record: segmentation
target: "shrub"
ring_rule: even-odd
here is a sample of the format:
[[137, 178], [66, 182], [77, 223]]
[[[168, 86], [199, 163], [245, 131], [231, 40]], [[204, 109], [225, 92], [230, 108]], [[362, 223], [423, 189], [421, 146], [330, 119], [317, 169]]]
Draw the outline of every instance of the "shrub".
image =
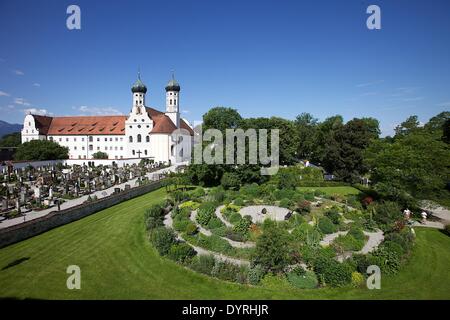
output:
[[241, 198], [236, 198], [233, 202], [234, 205], [239, 206], [243, 206], [244, 204], [244, 200]]
[[207, 226], [210, 220], [213, 216], [215, 211], [216, 206], [214, 203], [210, 202], [204, 202], [206, 203], [202, 203], [198, 209], [197, 214], [197, 221], [200, 225], [204, 226]]
[[328, 217], [321, 217], [319, 220], [318, 224], [318, 228], [325, 234], [330, 234], [334, 232], [335, 232], [336, 228], [334, 224], [332, 222]]
[[249, 283], [253, 285], [257, 285], [264, 276], [265, 275], [264, 268], [263, 268], [259, 265], [255, 265], [255, 266], [249, 269], [248, 272], [248, 279]]
[[287, 278], [289, 282], [289, 283], [295, 287], [302, 289], [310, 289], [317, 288], [319, 282], [317, 277], [315, 273], [311, 271], [307, 271], [303, 274], [300, 274], [294, 271], [287, 274]]
[[349, 264], [345, 263], [340, 263], [332, 258], [322, 257], [318, 257], [314, 262], [314, 270], [318, 277], [324, 281], [324, 284], [336, 287], [347, 285], [351, 282], [351, 275], [353, 271]]
[[334, 240], [332, 245], [335, 250], [340, 253], [347, 251], [358, 251], [362, 249], [364, 245], [364, 241], [355, 239], [352, 235], [346, 234], [348, 235], [340, 235]]
[[354, 271], [356, 272], [352, 272], [351, 277], [351, 285], [354, 287], [359, 287], [363, 285], [364, 283], [365, 278], [364, 277], [361, 273]]
[[233, 230], [236, 232], [243, 234], [243, 235], [246, 234], [251, 224], [252, 224], [250, 220], [243, 218], [241, 218], [234, 226]]
[[309, 201], [303, 200], [296, 204], [296, 210], [301, 213], [304, 214], [311, 212], [311, 203]]
[[389, 274], [393, 274], [397, 273], [400, 267], [401, 262], [401, 257], [399, 257], [395, 251], [392, 251], [392, 248], [388, 247], [381, 246], [371, 254], [374, 258], [375, 262], [374, 264], [378, 265], [383, 273]]
[[253, 258], [253, 264], [259, 264], [266, 270], [276, 272], [281, 271], [289, 264], [288, 247], [288, 237], [286, 231], [273, 224], [264, 224], [263, 234], [259, 236], [256, 242], [256, 246]]
[[[221, 261], [217, 261], [212, 269], [211, 274], [214, 277], [224, 280], [231, 281], [235, 281], [239, 278], [240, 278], [243, 272], [243, 271], [240, 267], [230, 263]], [[246, 271], [245, 274], [247, 273]]]
[[214, 216], [209, 220], [207, 227], [207, 228], [211, 230], [212, 229], [216, 229], [225, 226], [221, 220], [218, 217]]
[[229, 219], [228, 219], [231, 224], [237, 224], [242, 218], [242, 216], [238, 213], [235, 212], [230, 215]]
[[385, 241], [390, 241], [394, 242], [398, 244], [402, 247], [404, 252], [406, 253], [410, 251], [413, 245], [414, 241], [414, 237], [413, 235], [408, 228], [407, 228], [399, 232], [394, 232], [388, 233], [385, 237]]
[[200, 203], [190, 200], [191, 201], [187, 201], [180, 204], [179, 207], [181, 209], [187, 208], [188, 209], [191, 211], [193, 210], [197, 210], [200, 205]]
[[189, 220], [185, 219], [177, 219], [178, 215], [173, 221], [173, 229], [179, 232], [183, 232], [186, 231], [187, 226], [192, 223]]
[[193, 223], [192, 222], [188, 222], [185, 228], [185, 230], [186, 234], [191, 235], [197, 234], [198, 230], [197, 226]]
[[332, 224], [339, 224], [341, 220], [341, 216], [337, 210], [335, 209], [330, 209], [324, 214], [334, 223]]
[[197, 272], [202, 273], [207, 275], [211, 275], [212, 270], [216, 262], [214, 256], [212, 255], [199, 255], [193, 258], [190, 265], [190, 268]]
[[317, 229], [309, 224], [305, 222], [304, 222], [293, 230], [291, 234], [297, 239], [302, 242], [304, 243], [308, 243], [310, 245], [318, 244], [319, 243], [321, 239], [321, 235]]
[[199, 198], [203, 197], [205, 194], [205, 192], [203, 188], [202, 187], [198, 187], [192, 191], [191, 192], [191, 196], [198, 199]]
[[365, 241], [366, 238], [364, 233], [362, 229], [354, 226], [352, 226], [349, 231], [348, 234], [357, 240]]
[[289, 208], [292, 204], [291, 200], [286, 198], [284, 198], [280, 201], [279, 206], [285, 208]]
[[392, 252], [398, 256], [399, 257], [403, 256], [403, 255], [405, 252], [401, 245], [393, 241], [384, 241], [381, 246], [385, 248], [387, 250]]
[[150, 240], [153, 245], [159, 253], [161, 255], [166, 255], [169, 251], [171, 247], [175, 242], [176, 240], [175, 235], [172, 230], [165, 227], [158, 227], [154, 229], [153, 229], [150, 234]]
[[164, 216], [163, 208], [160, 204], [156, 204], [147, 209], [147, 210], [145, 214], [146, 220], [147, 229], [150, 230], [158, 227], [163, 226]]
[[169, 251], [168, 252], [168, 257], [173, 260], [179, 262], [184, 263], [188, 261], [193, 257], [196, 255], [196, 251], [189, 245], [186, 243], [176, 243], [171, 246]]

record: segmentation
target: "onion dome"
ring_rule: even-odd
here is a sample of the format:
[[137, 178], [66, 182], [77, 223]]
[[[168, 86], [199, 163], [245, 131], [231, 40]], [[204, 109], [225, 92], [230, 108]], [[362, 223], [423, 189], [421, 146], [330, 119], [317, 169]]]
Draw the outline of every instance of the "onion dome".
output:
[[138, 73], [138, 78], [134, 84], [133, 85], [131, 89], [132, 92], [135, 93], [144, 93], [144, 95], [147, 91], [147, 88], [143, 82], [141, 81], [140, 77], [140, 73]]
[[165, 88], [166, 92], [169, 91], [175, 91], [179, 92], [180, 90], [180, 86], [176, 80], [175, 81], [174, 74], [172, 74], [172, 79], [170, 80]]

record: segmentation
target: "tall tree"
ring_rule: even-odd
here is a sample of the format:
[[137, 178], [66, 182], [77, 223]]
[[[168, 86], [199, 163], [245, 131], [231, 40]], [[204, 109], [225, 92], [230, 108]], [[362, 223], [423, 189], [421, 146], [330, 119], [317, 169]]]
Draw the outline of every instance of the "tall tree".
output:
[[358, 182], [361, 175], [367, 172], [367, 167], [364, 163], [363, 158], [363, 153], [371, 141], [374, 137], [373, 126], [367, 124], [367, 121], [355, 118], [337, 129], [331, 141], [333, 142], [328, 145], [327, 151], [323, 163], [326, 170], [334, 174], [345, 181], [352, 182]]
[[305, 159], [309, 160], [313, 159], [315, 153], [317, 149], [318, 125], [318, 119], [314, 118], [311, 114], [307, 113], [302, 113], [296, 117], [295, 123], [297, 132], [298, 139], [298, 143], [297, 156], [301, 159]]
[[399, 137], [404, 136], [410, 133], [415, 131], [419, 128], [420, 124], [419, 120], [417, 115], [413, 115], [408, 118], [403, 122], [395, 128], [395, 137]]

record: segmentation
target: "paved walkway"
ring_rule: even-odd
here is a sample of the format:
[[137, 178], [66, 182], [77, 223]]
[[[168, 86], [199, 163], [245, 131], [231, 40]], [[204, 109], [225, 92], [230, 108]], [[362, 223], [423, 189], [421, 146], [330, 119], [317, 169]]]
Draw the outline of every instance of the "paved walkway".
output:
[[[125, 185], [129, 184], [132, 188], [136, 185], [138, 178], [135, 178], [119, 185], [115, 185], [107, 189], [96, 191], [91, 194], [91, 198], [95, 195], [99, 199], [110, 195], [114, 193], [114, 189], [120, 187], [122, 191], [125, 189]], [[28, 221], [44, 216], [50, 213], [50, 212], [57, 211], [57, 205], [52, 207], [44, 210], [38, 211], [31, 211], [25, 214], [25, 220]], [[72, 200], [67, 200], [60, 205], [61, 210], [73, 207], [84, 203], [88, 199], [88, 195], [83, 196]], [[0, 221], [0, 229], [2, 229], [14, 225], [19, 224], [24, 222], [24, 218], [22, 215], [21, 217]], [[151, 173], [147, 173], [146, 176], [152, 181], [157, 179], [154, 175], [175, 171], [177, 165], [172, 165], [174, 166], [164, 168]]]

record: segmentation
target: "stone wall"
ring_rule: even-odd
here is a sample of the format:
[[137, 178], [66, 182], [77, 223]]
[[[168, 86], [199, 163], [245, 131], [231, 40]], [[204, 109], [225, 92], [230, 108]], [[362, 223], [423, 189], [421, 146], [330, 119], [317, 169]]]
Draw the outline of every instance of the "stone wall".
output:
[[162, 184], [161, 185], [161, 180], [141, 186], [121, 191], [121, 192], [98, 200], [59, 211], [53, 211], [45, 216], [38, 218], [19, 224], [2, 229], [0, 229], [0, 248], [4, 247], [23, 240], [40, 234], [52, 229], [80, 219], [92, 214], [120, 203], [160, 188]]

